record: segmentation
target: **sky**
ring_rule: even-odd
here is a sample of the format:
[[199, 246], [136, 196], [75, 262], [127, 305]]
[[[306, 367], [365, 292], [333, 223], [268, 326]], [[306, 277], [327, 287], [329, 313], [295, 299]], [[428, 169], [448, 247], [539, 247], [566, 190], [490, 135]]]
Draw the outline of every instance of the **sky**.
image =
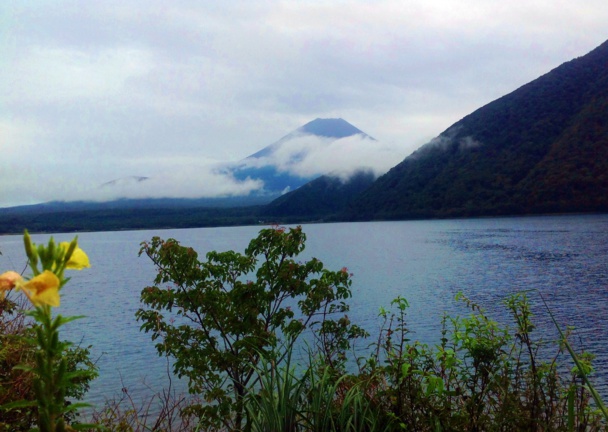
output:
[[0, 3], [0, 208], [48, 201], [93, 197], [105, 182], [132, 176], [156, 178], [159, 186], [148, 192], [149, 196], [222, 196], [248, 193], [260, 187], [257, 181], [239, 182], [217, 167], [242, 160], [315, 118], [343, 118], [378, 141], [332, 143], [329, 147], [315, 142], [305, 144], [315, 149], [302, 169], [322, 171], [327, 166], [343, 172], [365, 161], [378, 172], [387, 170], [466, 115], [573, 58], [584, 55], [608, 39], [608, 2], [602, 0], [561, 1], [431, 0], [313, 0], [291, 1], [119, 0], [81, 1], [5, 0]]

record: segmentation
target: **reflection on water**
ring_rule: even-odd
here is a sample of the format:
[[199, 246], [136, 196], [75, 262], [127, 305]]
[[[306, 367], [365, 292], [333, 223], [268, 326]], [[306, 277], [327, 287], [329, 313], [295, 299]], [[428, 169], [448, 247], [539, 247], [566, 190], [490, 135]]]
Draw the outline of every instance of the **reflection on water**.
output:
[[[501, 302], [511, 293], [528, 289], [538, 333], [548, 340], [555, 340], [556, 332], [541, 301], [541, 294], [561, 324], [575, 326], [574, 340], [579, 346], [596, 354], [597, 381], [603, 388], [608, 362], [608, 268], [606, 260], [608, 249], [608, 216], [566, 216], [427, 221], [321, 224], [304, 226], [308, 241], [303, 258], [318, 257], [329, 269], [339, 269], [345, 266], [354, 274], [350, 317], [374, 334], [379, 325], [378, 310], [399, 295], [407, 298], [411, 306], [408, 317], [415, 338], [433, 344], [439, 340], [438, 330], [443, 313], [467, 313], [453, 298], [459, 290], [486, 309], [491, 317], [505, 323], [510, 322]], [[123, 387], [136, 396], [150, 395], [167, 384], [167, 360], [158, 357], [149, 336], [140, 332], [134, 315], [139, 306], [139, 292], [152, 282], [156, 272], [146, 257], [138, 258], [139, 243], [156, 235], [175, 238], [197, 250], [201, 256], [211, 250], [243, 250], [261, 227], [253, 227], [85, 233], [79, 235], [80, 245], [89, 255], [93, 268], [73, 273], [73, 280], [66, 286], [60, 312], [65, 315], [83, 314], [86, 318], [67, 325], [63, 335], [84, 345], [92, 345], [93, 356], [98, 359], [101, 376], [92, 386], [88, 400], [100, 405], [106, 397], [119, 396]], [[24, 268], [25, 259], [20, 236], [0, 236], [0, 270]], [[46, 242], [48, 235], [34, 235], [34, 242]], [[57, 234], [55, 238], [61, 241], [70, 239], [71, 235]]]

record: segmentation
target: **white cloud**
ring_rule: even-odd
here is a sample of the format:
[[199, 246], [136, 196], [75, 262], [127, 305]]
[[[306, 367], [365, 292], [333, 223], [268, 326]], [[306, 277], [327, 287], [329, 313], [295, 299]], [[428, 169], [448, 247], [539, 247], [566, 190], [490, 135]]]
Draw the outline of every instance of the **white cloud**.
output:
[[98, 201], [106, 201], [121, 198], [165, 198], [169, 197], [184, 198], [196, 198], [223, 197], [247, 195], [252, 191], [261, 189], [264, 184], [259, 181], [248, 179], [244, 181], [238, 181], [228, 174], [219, 172], [213, 166], [183, 166], [178, 169], [167, 172], [160, 172], [144, 181], [139, 182], [126, 179], [113, 185], [108, 185], [81, 192], [74, 196], [69, 197], [69, 199], [76, 199]]
[[2, 90], [10, 98], [4, 101], [11, 104], [43, 105], [48, 104], [67, 104], [73, 101], [82, 99], [95, 100], [104, 100], [121, 95], [126, 90], [125, 85], [127, 81], [142, 75], [151, 67], [149, 55], [143, 51], [126, 48], [112, 49], [90, 52], [65, 48], [35, 46], [23, 51], [5, 74], [7, 78]]
[[[121, 198], [158, 198], [173, 197], [188, 198], [238, 196], [248, 195], [253, 192], [260, 192], [265, 188], [262, 180], [248, 178], [241, 182], [230, 175], [230, 165], [204, 160], [193, 163], [186, 158], [172, 157], [167, 160], [137, 159], [130, 161], [130, 171], [136, 171], [148, 166], [150, 176], [144, 182], [131, 178], [123, 178], [111, 185], [75, 190], [63, 195], [62, 199], [103, 201]], [[261, 158], [249, 158], [238, 163], [242, 167], [252, 167], [259, 168], [270, 165], [275, 166], [278, 171], [305, 178], [311, 178], [326, 174], [330, 174], [347, 180], [354, 172], [364, 169], [371, 171], [377, 176], [382, 174], [402, 160], [405, 155], [395, 148], [388, 147], [373, 139], [357, 135], [336, 140], [303, 134], [280, 143], [270, 156]]]
[[406, 155], [398, 148], [387, 146], [373, 139], [360, 135], [355, 135], [340, 139], [325, 138], [312, 135], [302, 134], [279, 144], [270, 155], [262, 158], [249, 158], [242, 162], [247, 166], [252, 167], [275, 166], [279, 171], [305, 178], [309, 178], [327, 174], [348, 178], [355, 172], [363, 169], [371, 171], [377, 176], [383, 174], [402, 160]]
[[48, 201], [51, 196], [53, 200], [72, 201], [105, 201], [123, 198], [165, 198], [169, 197], [186, 198], [225, 197], [246, 195], [263, 187], [263, 183], [257, 180], [247, 179], [243, 181], [236, 180], [228, 173], [221, 171], [218, 164], [176, 164], [170, 169], [156, 169], [153, 176], [144, 181], [138, 182], [129, 177], [116, 177], [111, 180], [117, 180], [113, 186], [87, 180], [79, 182], [69, 182], [62, 176], [45, 177], [30, 166], [22, 167], [23, 176], [16, 179], [12, 179], [0, 173], [1, 191], [5, 196], [18, 196], [19, 200], [14, 202], [6, 201], [9, 205], [33, 204]]

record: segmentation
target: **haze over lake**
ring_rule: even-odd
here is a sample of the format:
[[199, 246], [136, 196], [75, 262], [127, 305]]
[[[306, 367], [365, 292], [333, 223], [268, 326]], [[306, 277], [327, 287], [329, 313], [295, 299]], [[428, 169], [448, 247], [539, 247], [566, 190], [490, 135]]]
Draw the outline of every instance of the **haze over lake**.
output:
[[[501, 302], [509, 293], [528, 289], [539, 334], [550, 340], [557, 334], [540, 300], [541, 293], [561, 324], [576, 326], [572, 341], [596, 354], [597, 382], [603, 386], [608, 357], [608, 215], [587, 215], [451, 220], [320, 224], [303, 226], [308, 239], [306, 249], [301, 258], [318, 257], [328, 269], [337, 270], [346, 266], [353, 276], [350, 318], [374, 334], [381, 322], [377, 317], [380, 306], [388, 307], [392, 299], [401, 295], [410, 302], [409, 322], [415, 338], [433, 344], [439, 340], [440, 320], [444, 312], [464, 314], [467, 310], [453, 299], [459, 291], [487, 309], [490, 316], [505, 323], [510, 322]], [[139, 296], [143, 287], [151, 285], [156, 272], [148, 257], [138, 257], [139, 243], [153, 237], [174, 238], [198, 251], [201, 261], [207, 251], [243, 250], [264, 226], [243, 227], [79, 233], [79, 243], [89, 256], [93, 268], [69, 274], [74, 277], [65, 287], [59, 312], [64, 315], [87, 315], [82, 319], [66, 326], [62, 336], [92, 347], [93, 358], [98, 359], [101, 377], [93, 383], [88, 399], [99, 405], [105, 398], [120, 394], [123, 387], [139, 397], [161, 389], [167, 383], [166, 360], [158, 357], [149, 336], [140, 332], [134, 315], [139, 307]], [[21, 270], [26, 265], [21, 236], [0, 236], [0, 268]], [[34, 242], [46, 242], [50, 235], [32, 235]], [[71, 240], [71, 234], [55, 234], [55, 240]]]

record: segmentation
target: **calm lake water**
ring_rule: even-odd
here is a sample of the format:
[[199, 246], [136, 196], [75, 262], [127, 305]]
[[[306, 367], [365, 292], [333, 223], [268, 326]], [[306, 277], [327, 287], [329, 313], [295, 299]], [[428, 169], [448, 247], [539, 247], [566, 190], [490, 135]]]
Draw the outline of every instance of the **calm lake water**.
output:
[[[428, 343], [438, 342], [440, 320], [444, 312], [463, 314], [467, 311], [453, 300], [459, 290], [487, 309], [490, 316], [505, 323], [510, 322], [500, 302], [511, 293], [523, 290], [534, 290], [529, 293], [539, 333], [547, 339], [555, 338], [556, 332], [540, 300], [541, 293], [561, 324], [575, 326], [574, 340], [581, 346], [597, 355], [596, 366], [599, 371], [608, 371], [608, 215], [589, 215], [455, 220], [320, 224], [303, 226], [308, 238], [303, 259], [317, 257], [330, 269], [336, 270], [345, 266], [354, 274], [350, 318], [373, 333], [379, 328], [378, 310], [397, 296], [404, 296], [410, 302], [409, 321], [415, 338]], [[120, 395], [122, 387], [141, 399], [167, 386], [167, 361], [158, 357], [149, 336], [139, 331], [140, 324], [134, 318], [142, 288], [152, 283], [156, 271], [147, 257], [138, 257], [139, 243], [155, 236], [178, 239], [184, 245], [195, 247], [201, 257], [208, 251], [243, 250], [263, 226], [244, 227], [80, 233], [79, 242], [90, 258], [93, 268], [73, 273], [72, 281], [64, 288], [60, 312], [64, 315], [83, 315], [87, 316], [66, 326], [62, 336], [83, 345], [92, 345], [93, 357], [97, 359], [101, 376], [93, 384], [87, 399], [99, 406], [105, 399]], [[25, 262], [21, 236], [2, 236], [0, 240], [0, 271], [23, 269]], [[595, 379], [604, 388], [607, 373], [598, 373]], [[49, 235], [33, 235], [36, 243], [47, 242]], [[71, 234], [55, 234], [57, 241], [71, 240]], [[183, 389], [185, 384], [173, 380], [173, 384]]]

